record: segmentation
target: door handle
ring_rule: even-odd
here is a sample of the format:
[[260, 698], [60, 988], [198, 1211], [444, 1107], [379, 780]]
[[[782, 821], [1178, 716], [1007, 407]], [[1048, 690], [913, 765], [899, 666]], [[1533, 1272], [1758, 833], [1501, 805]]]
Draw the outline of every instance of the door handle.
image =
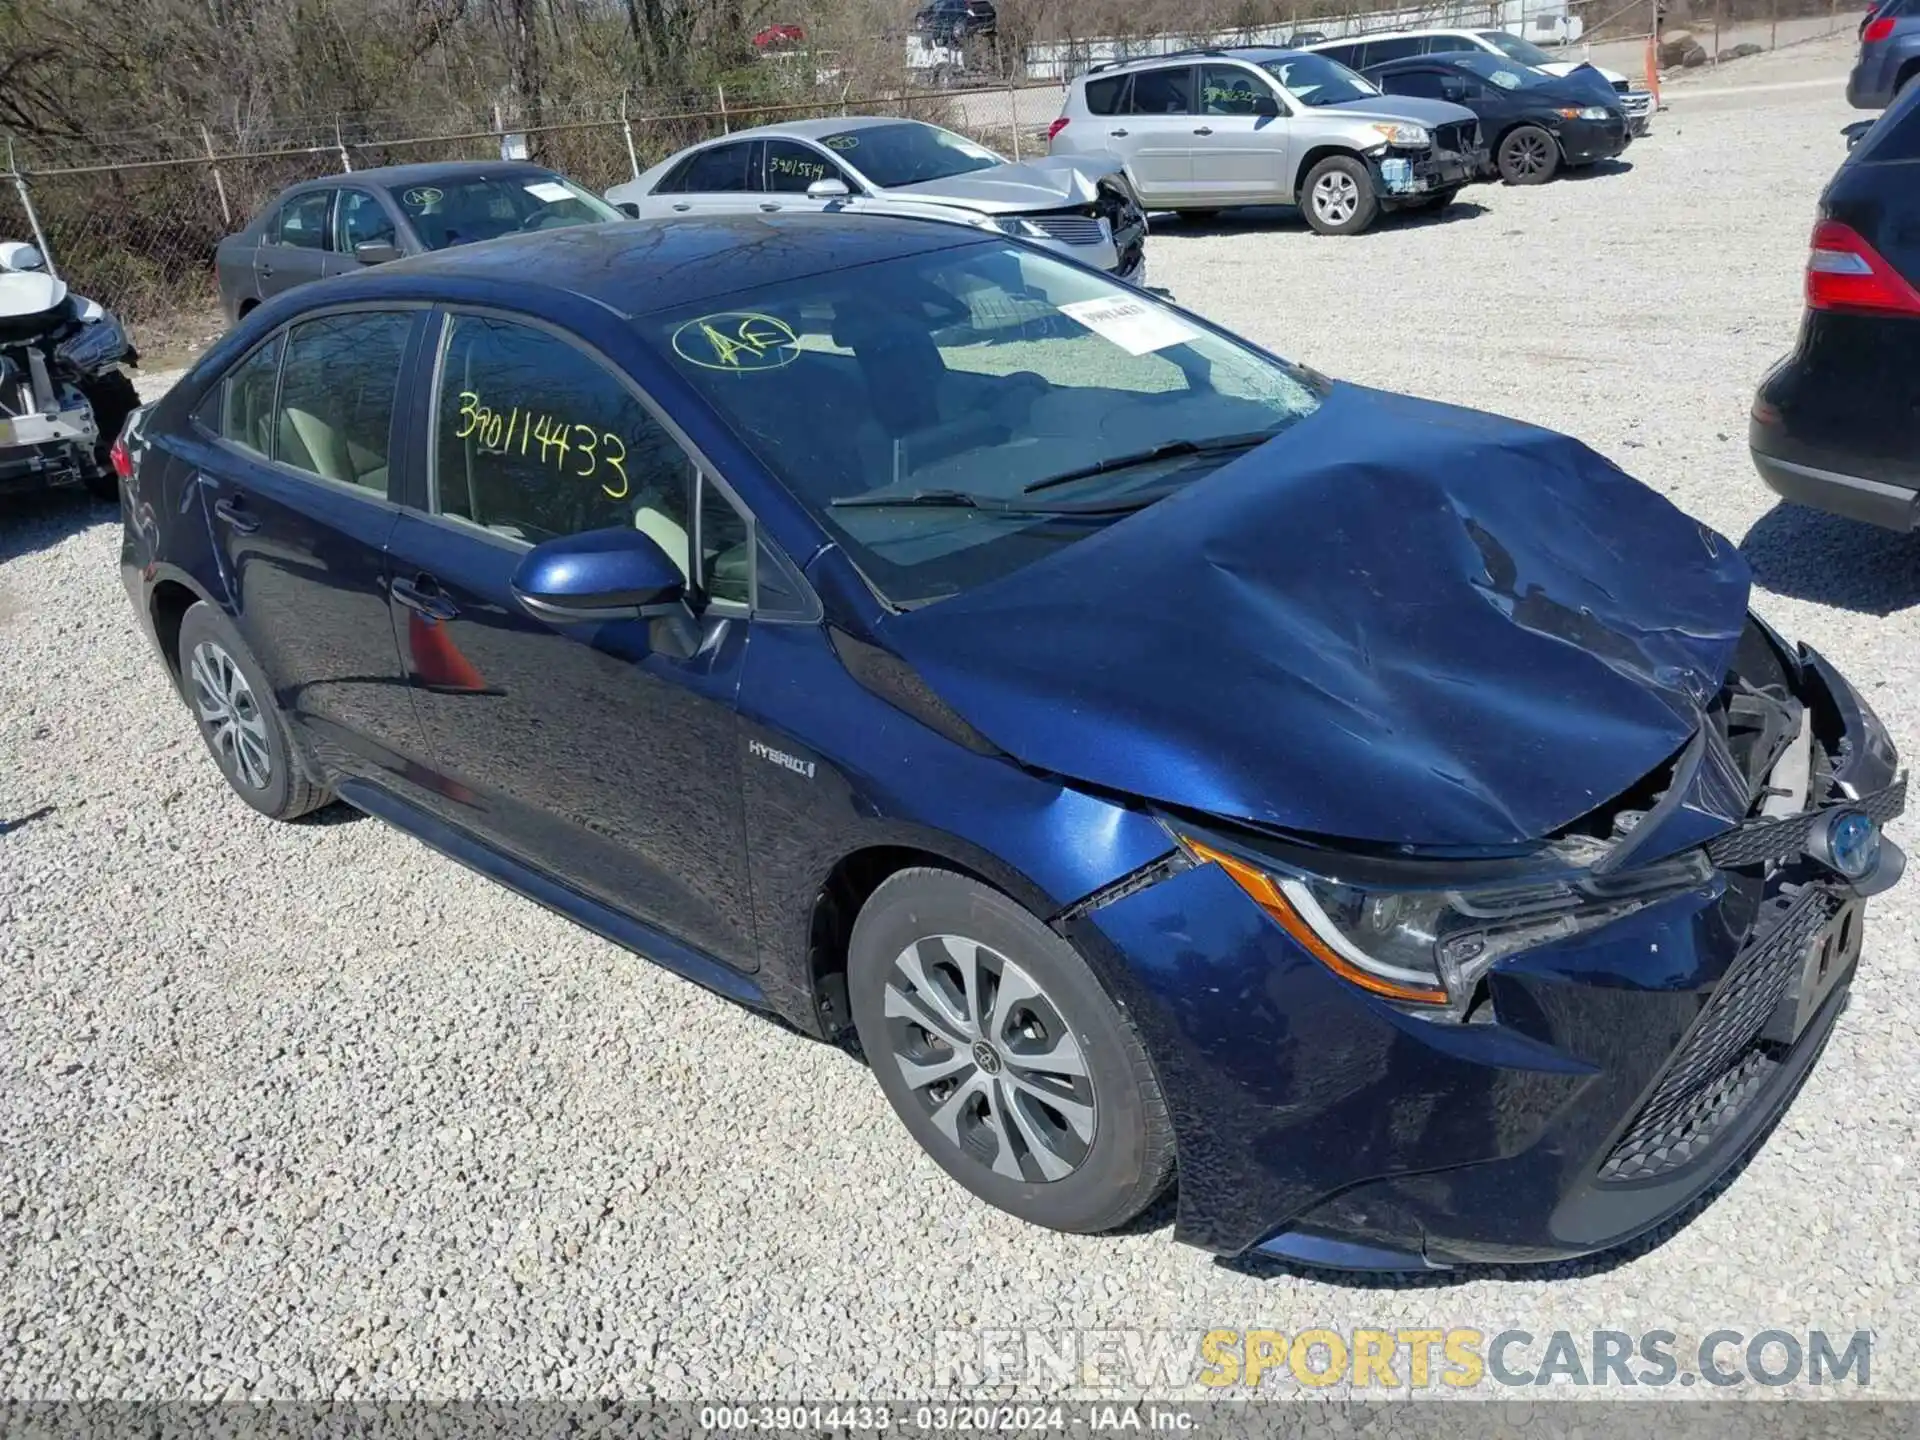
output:
[[243, 501], [236, 497], [223, 497], [215, 502], [213, 509], [216, 516], [237, 533], [249, 535], [260, 528], [260, 520], [248, 513]]
[[672, 209], [678, 212], [686, 212], [691, 210], [691, 204], [687, 202], [679, 202], [673, 204]]
[[391, 594], [397, 602], [434, 620], [446, 621], [455, 618], [460, 610], [444, 593], [430, 575], [422, 573], [412, 579], [396, 578], [390, 583]]
[[758, 207], [765, 212], [777, 212], [782, 208], [780, 204], [773, 202], [762, 202]]
[[263, 262], [258, 267], [258, 273], [264, 278], [270, 278], [274, 272], [272, 266]]
[[1204, 136], [1214, 133], [1211, 127], [1204, 126], [1196, 128], [1193, 132], [1194, 134]]
[[1113, 137], [1126, 137], [1130, 132], [1124, 128], [1115, 128], [1108, 131], [1109, 135]]

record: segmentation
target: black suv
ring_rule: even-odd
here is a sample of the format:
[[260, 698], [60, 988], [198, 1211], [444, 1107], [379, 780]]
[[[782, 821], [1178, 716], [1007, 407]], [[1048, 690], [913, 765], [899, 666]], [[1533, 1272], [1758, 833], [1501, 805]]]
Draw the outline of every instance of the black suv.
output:
[[1920, 85], [1910, 86], [1853, 149], [1822, 195], [1806, 270], [1806, 308], [1797, 345], [1763, 380], [1752, 407], [1749, 437], [1753, 459], [1763, 481], [1785, 499], [1902, 531], [1920, 526], [1920, 456], [1914, 445], [1915, 416], [1920, 414]]

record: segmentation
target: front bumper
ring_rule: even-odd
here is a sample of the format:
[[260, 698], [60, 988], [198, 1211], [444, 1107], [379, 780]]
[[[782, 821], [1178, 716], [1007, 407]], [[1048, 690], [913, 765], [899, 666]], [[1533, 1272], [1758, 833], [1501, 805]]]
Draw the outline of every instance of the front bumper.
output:
[[1377, 192], [1384, 201], [1415, 199], [1439, 191], [1466, 185], [1481, 177], [1487, 164], [1487, 155], [1484, 149], [1460, 152], [1434, 149], [1419, 156], [1385, 153], [1371, 157], [1370, 161]]
[[1629, 125], [1625, 119], [1602, 120], [1563, 120], [1557, 129], [1557, 137], [1565, 161], [1570, 165], [1588, 164], [1614, 158], [1626, 150], [1630, 142]]
[[[1175, 1121], [1179, 1153], [1178, 1238], [1229, 1255], [1252, 1251], [1333, 1268], [1400, 1269], [1558, 1260], [1619, 1245], [1686, 1206], [1740, 1158], [1786, 1105], [1844, 1005], [1862, 934], [1863, 900], [1807, 858], [1747, 863], [1739, 845], [1715, 843], [1718, 868], [1708, 883], [1587, 935], [1512, 957], [1490, 972], [1487, 1023], [1438, 1023], [1399, 1011], [1337, 978], [1268, 920], [1216, 865], [1197, 866], [1088, 912], [1066, 927], [1082, 951], [1103, 960], [1146, 1037]], [[1883, 819], [1904, 802], [1889, 743], [1845, 684], [1809, 652], [1804, 671], [1845, 734], [1835, 782]], [[1722, 838], [1752, 849], [1749, 825]]]

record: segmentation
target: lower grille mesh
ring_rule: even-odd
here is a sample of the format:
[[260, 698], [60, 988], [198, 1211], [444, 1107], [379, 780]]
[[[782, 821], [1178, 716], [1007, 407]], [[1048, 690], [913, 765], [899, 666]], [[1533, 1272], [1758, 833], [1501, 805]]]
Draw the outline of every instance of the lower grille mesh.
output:
[[1599, 1170], [1602, 1183], [1647, 1180], [1682, 1167], [1703, 1151], [1764, 1087], [1779, 1063], [1760, 1033], [1793, 982], [1809, 945], [1840, 908], [1840, 901], [1825, 890], [1809, 887], [1793, 898], [1778, 898], [1772, 903], [1784, 910], [1770, 925], [1763, 919], [1763, 937], [1737, 957], [1666, 1069], [1654, 1093]]

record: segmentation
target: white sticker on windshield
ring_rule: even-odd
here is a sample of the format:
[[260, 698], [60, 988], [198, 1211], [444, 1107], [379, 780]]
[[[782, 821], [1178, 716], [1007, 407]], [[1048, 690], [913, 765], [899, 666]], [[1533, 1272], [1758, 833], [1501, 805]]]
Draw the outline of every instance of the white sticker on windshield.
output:
[[1072, 302], [1058, 307], [1061, 312], [1135, 356], [1141, 355], [1198, 338], [1200, 332], [1177, 316], [1144, 300], [1127, 298]]
[[566, 201], [574, 198], [573, 193], [565, 186], [552, 180], [524, 185], [524, 189], [536, 198], [550, 203]]

